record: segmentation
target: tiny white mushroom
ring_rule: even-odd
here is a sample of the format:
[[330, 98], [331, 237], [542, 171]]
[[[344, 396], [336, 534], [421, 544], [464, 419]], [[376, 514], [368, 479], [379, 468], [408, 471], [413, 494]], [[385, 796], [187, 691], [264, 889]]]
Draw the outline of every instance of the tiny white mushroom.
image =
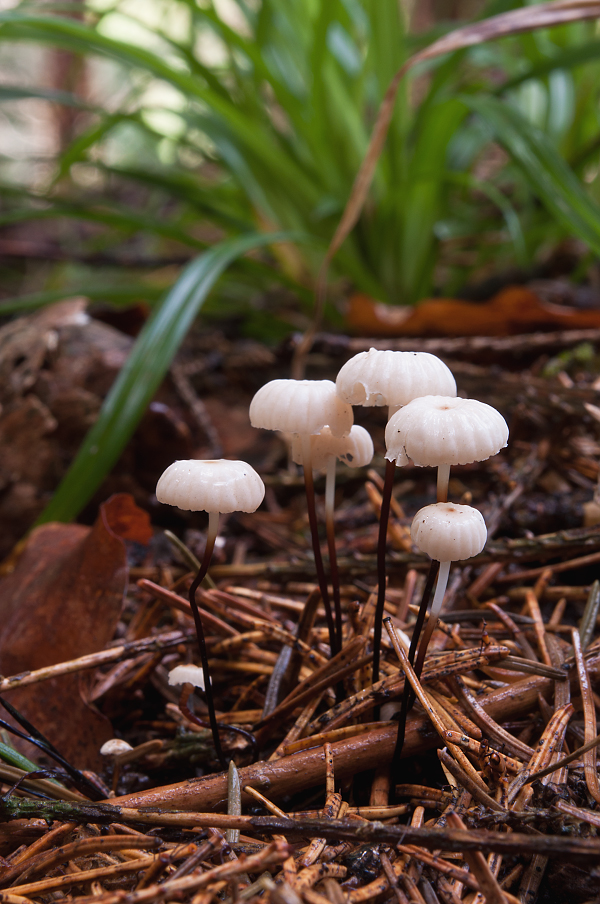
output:
[[205, 685], [204, 674], [202, 668], [191, 664], [181, 664], [172, 669], [168, 674], [168, 685], [173, 686], [182, 685], [188, 683], [204, 691]]
[[444, 502], [429, 505], [420, 509], [414, 517], [411, 528], [411, 537], [418, 548], [440, 563], [435, 593], [428, 622], [420, 644], [415, 670], [419, 676], [427, 646], [441, 609], [447, 584], [451, 562], [464, 560], [480, 553], [484, 548], [487, 538], [487, 531], [484, 519], [478, 510], [470, 506]]
[[433, 393], [456, 396], [456, 382], [449, 368], [437, 356], [423, 352], [404, 352], [371, 348], [368, 352], [360, 352], [343, 365], [338, 374], [336, 384], [338, 393], [344, 401], [354, 405], [373, 406], [388, 406], [390, 416], [394, 411], [420, 396]]
[[123, 757], [134, 749], [129, 743], [122, 739], [112, 738], [105, 742], [100, 749], [100, 754], [105, 757], [112, 759], [113, 772], [112, 775], [112, 788], [109, 795], [111, 798], [115, 796], [118, 784]]
[[388, 422], [385, 433], [386, 449], [386, 459], [400, 466], [407, 464], [410, 458], [418, 466], [438, 466], [438, 501], [445, 501], [450, 466], [484, 460], [494, 455], [507, 445], [509, 431], [505, 420], [501, 414], [491, 406], [477, 400], [437, 395], [428, 395], [412, 401], [393, 415]]
[[[449, 396], [456, 396], [456, 383], [450, 370], [437, 356], [422, 352], [404, 352], [371, 348], [368, 352], [361, 352], [349, 360], [339, 371], [336, 382], [337, 390], [343, 400], [352, 404], [388, 407], [388, 418], [400, 408], [420, 396], [432, 393], [442, 393]], [[386, 539], [394, 477], [394, 463], [389, 461], [386, 467], [381, 509], [378, 545], [378, 592], [374, 624], [373, 657], [372, 673], [374, 682], [379, 681], [379, 669], [382, 622], [385, 600], [386, 572]]]
[[256, 393], [251, 402], [249, 411], [250, 421], [254, 427], [279, 431], [298, 435], [301, 463], [303, 468], [311, 537], [318, 580], [327, 620], [332, 654], [337, 652], [336, 633], [319, 542], [312, 470], [311, 436], [320, 434], [327, 426], [333, 437], [343, 437], [350, 433], [353, 421], [353, 409], [338, 396], [334, 382], [327, 380], [303, 380], [282, 379], [269, 382]]
[[116, 758], [117, 757], [132, 750], [133, 748], [129, 743], [124, 740], [116, 738], [112, 738], [105, 742], [100, 749], [100, 754], [103, 756]]
[[256, 510], [264, 498], [265, 490], [262, 480], [253, 468], [244, 461], [214, 460], [194, 460], [176, 461], [166, 469], [157, 484], [156, 495], [159, 502], [176, 506], [184, 510], [209, 512], [209, 520], [205, 552], [200, 569], [189, 590], [189, 599], [195, 624], [201, 658], [206, 699], [213, 738], [217, 755], [223, 769], [227, 768], [220, 742], [209, 671], [208, 658], [201, 617], [195, 597], [196, 591], [208, 570], [218, 530], [219, 513], [230, 513], [234, 511], [252, 512]]
[[327, 425], [334, 436], [343, 436], [349, 433], [353, 422], [353, 415], [351, 406], [343, 401], [337, 393], [335, 384], [329, 380], [302, 380], [281, 379], [271, 381], [258, 390], [251, 402], [249, 411], [250, 421], [254, 427], [304, 435], [318, 434]]

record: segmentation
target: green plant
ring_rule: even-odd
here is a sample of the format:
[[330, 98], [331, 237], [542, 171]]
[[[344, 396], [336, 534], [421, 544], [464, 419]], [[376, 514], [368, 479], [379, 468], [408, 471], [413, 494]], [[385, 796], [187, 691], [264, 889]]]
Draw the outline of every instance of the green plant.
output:
[[[437, 288], [452, 292], [468, 275], [497, 262], [532, 263], [538, 249], [575, 234], [596, 254], [600, 248], [597, 163], [600, 152], [597, 79], [600, 51], [593, 24], [573, 20], [600, 15], [600, 4], [587, 0], [528, 6], [507, 0], [488, 3], [484, 14], [494, 17], [445, 34], [429, 47], [433, 34], [408, 35], [398, 0], [231, 0], [228, 19], [216, 0], [150, 0], [137, 8], [147, 21], [135, 21], [126, 0], [91, 0], [80, 8], [25, 3], [0, 14], [0, 45], [15, 41], [61, 49], [88, 60], [109, 60], [118, 92], [92, 104], [75, 91], [18, 85], [2, 87], [3, 99], [36, 97], [80, 111], [46, 184], [6, 183], [0, 226], [51, 218], [60, 220], [73, 263], [43, 289], [26, 297], [5, 299], [0, 312], [14, 312], [54, 301], [61, 289], [116, 301], [140, 297], [156, 303], [166, 281], [159, 264], [169, 255], [181, 260], [202, 251], [153, 315], [61, 489], [43, 517], [66, 518], [74, 515], [114, 462], [198, 309], [253, 312], [249, 296], [275, 282], [290, 288], [306, 304], [328, 245], [335, 270], [356, 288], [388, 301], [412, 303]], [[167, 319], [169, 341], [163, 344], [153, 379], [128, 398], [162, 317]], [[293, 229], [305, 244], [274, 243], [261, 231]], [[212, 301], [205, 304], [209, 289], [226, 268], [227, 278]], [[273, 258], [243, 256], [245, 250], [269, 245]], [[210, 58], [202, 48], [208, 39], [216, 53]], [[104, 286], [99, 291], [97, 275], [102, 264]], [[564, 21], [554, 30], [534, 31]], [[499, 144], [506, 154], [497, 162]]]
[[[256, 7], [236, 0], [233, 26], [210, 0], [158, 0], [146, 6], [164, 14], [135, 21], [124, 2], [105, 3], [90, 2], [83, 21], [64, 14], [43, 14], [26, 4], [0, 15], [0, 41], [33, 41], [114, 63], [130, 90], [95, 107], [73, 94], [30, 88], [30, 94], [81, 107], [78, 133], [59, 156], [48, 191], [14, 195], [0, 224], [54, 215], [97, 223], [93, 245], [104, 249], [143, 233], [150, 248], [168, 245], [196, 251], [204, 245], [195, 231], [200, 219], [225, 235], [254, 228], [299, 229], [313, 237], [312, 246], [280, 255], [279, 277], [300, 292], [310, 286], [343, 209], [368, 143], [377, 108], [398, 66], [432, 36], [408, 36], [397, 0], [264, 0]], [[580, 23], [533, 35], [512, 35], [500, 43], [465, 48], [449, 43], [450, 56], [425, 61], [402, 83], [366, 207], [336, 257], [336, 271], [358, 288], [384, 300], [413, 303], [434, 289], [440, 245], [470, 250], [474, 269], [495, 254], [529, 263], [540, 243], [574, 231], [587, 240], [597, 231], [597, 210], [589, 211], [594, 226], [582, 222], [582, 204], [590, 207], [589, 195], [568, 168], [569, 160], [590, 180], [598, 151], [595, 77], [599, 50], [591, 24]], [[503, 144], [512, 159], [487, 178], [479, 176], [493, 139]], [[257, 264], [235, 268], [243, 284], [264, 285], [273, 275]], [[450, 287], [468, 274], [468, 268], [450, 258]], [[489, 3], [485, 13], [503, 12], [519, 3]], [[556, 221], [541, 215], [539, 199], [549, 206]], [[82, 179], [92, 175], [97, 188], [82, 190]], [[552, 200], [557, 182], [564, 186], [558, 203]], [[5, 97], [15, 96], [23, 87], [4, 88]], [[114, 37], [134, 28], [133, 41]], [[124, 204], [124, 194], [133, 191], [134, 206]], [[424, 95], [417, 105], [410, 98], [417, 90]], [[535, 28], [535, 8], [531, 8], [529, 28]], [[209, 41], [212, 58], [202, 48]]]

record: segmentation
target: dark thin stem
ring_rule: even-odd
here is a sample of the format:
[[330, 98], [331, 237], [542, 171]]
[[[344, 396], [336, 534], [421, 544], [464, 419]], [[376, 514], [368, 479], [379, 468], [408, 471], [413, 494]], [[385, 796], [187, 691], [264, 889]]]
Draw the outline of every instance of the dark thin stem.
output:
[[[407, 716], [415, 700], [415, 695], [407, 679], [404, 685], [404, 689], [401, 707], [398, 720], [398, 733], [391, 767], [392, 779], [392, 787], [396, 784], [400, 761], [405, 738]], [[439, 569], [439, 562], [432, 559], [423, 593], [419, 610], [413, 631], [408, 655], [409, 663], [413, 664], [418, 642]]]
[[379, 680], [381, 639], [382, 635], [382, 623], [385, 603], [386, 581], [386, 558], [387, 536], [392, 492], [396, 466], [394, 461], [387, 460], [386, 464], [385, 477], [382, 498], [377, 553], [378, 592], [374, 623], [373, 657], [372, 670], [372, 679], [373, 685]]
[[217, 723], [209, 669], [207, 651], [203, 627], [199, 609], [195, 597], [196, 591], [206, 574], [210, 563], [216, 537], [216, 531], [211, 531], [209, 522], [206, 546], [200, 569], [189, 589], [189, 600], [195, 624], [205, 684], [205, 693], [209, 716], [210, 726], [213, 737], [213, 741], [218, 759], [222, 769], [226, 770], [228, 765], [222, 750], [219, 734], [219, 728]]
[[329, 634], [331, 653], [332, 658], [338, 652], [336, 640], [336, 634], [324, 567], [321, 552], [318, 533], [314, 486], [311, 463], [305, 461], [303, 467], [308, 513], [315, 564], [318, 582], [324, 606]]

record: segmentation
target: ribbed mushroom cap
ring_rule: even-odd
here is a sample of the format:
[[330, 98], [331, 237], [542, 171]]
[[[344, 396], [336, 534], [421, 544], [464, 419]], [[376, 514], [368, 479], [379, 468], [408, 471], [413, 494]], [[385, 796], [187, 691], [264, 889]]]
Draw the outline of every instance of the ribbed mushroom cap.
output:
[[[373, 443], [370, 435], [366, 429], [355, 424], [346, 437], [336, 437], [332, 435], [328, 426], [324, 427], [319, 435], [311, 435], [311, 463], [313, 469], [318, 470], [327, 466], [328, 461], [335, 457], [350, 467], [363, 467], [371, 462], [374, 451]], [[303, 464], [301, 440], [296, 433], [292, 438], [292, 460], [297, 464]]]
[[484, 519], [478, 510], [470, 506], [445, 502], [428, 505], [419, 510], [413, 520], [411, 528], [411, 538], [420, 550], [428, 554], [431, 558], [441, 562], [458, 561], [477, 555], [483, 550], [487, 539], [487, 531]]
[[385, 432], [386, 458], [400, 466], [408, 463], [409, 457], [417, 466], [431, 466], [464, 464], [486, 460], [508, 444], [508, 427], [502, 415], [494, 408], [477, 400], [431, 395], [413, 400], [389, 419]]
[[450, 370], [440, 359], [429, 353], [371, 349], [367, 352], [361, 352], [349, 360], [339, 371], [336, 382], [338, 394], [346, 402], [354, 405], [399, 407], [407, 404], [414, 398], [429, 394], [456, 395], [456, 383]]
[[176, 506], [182, 510], [197, 511], [205, 511], [211, 513], [252, 512], [256, 510], [263, 500], [265, 492], [263, 481], [252, 467], [244, 461], [218, 460], [187, 460], [177, 461], [169, 466], [158, 481], [156, 495], [159, 502]]
[[168, 683], [173, 686], [178, 685], [182, 685], [188, 683], [205, 690], [204, 674], [202, 668], [191, 664], [186, 665], [178, 665], [168, 673]]
[[335, 384], [328, 380], [301, 380], [281, 379], [269, 382], [256, 393], [251, 402], [249, 411], [251, 424], [255, 427], [291, 433], [308, 434], [318, 434], [327, 424], [334, 436], [343, 436], [349, 433], [353, 422], [353, 414], [351, 406], [343, 402], [336, 392]]
[[132, 745], [122, 739], [112, 738], [105, 742], [100, 749], [100, 754], [103, 756], [109, 756], [116, 757], [133, 750]]

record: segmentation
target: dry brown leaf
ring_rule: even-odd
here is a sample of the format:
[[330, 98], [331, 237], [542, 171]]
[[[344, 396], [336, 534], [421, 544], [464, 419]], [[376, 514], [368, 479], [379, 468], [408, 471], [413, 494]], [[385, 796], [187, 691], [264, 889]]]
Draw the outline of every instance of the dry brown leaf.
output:
[[350, 331], [362, 335], [386, 337], [413, 336], [505, 336], [545, 330], [600, 329], [600, 311], [594, 309], [580, 310], [544, 302], [527, 287], [512, 286], [504, 289], [484, 304], [477, 304], [455, 299], [426, 299], [415, 307], [386, 305], [359, 294], [351, 296], [346, 317], [347, 326]]
[[[125, 539], [147, 544], [153, 534], [148, 515], [136, 506], [131, 496], [120, 493], [103, 503], [94, 528], [56, 523], [46, 524], [33, 531], [12, 573], [0, 580], [0, 671], [7, 676], [64, 661], [101, 650], [113, 636], [127, 583]], [[80, 693], [78, 676], [66, 676], [10, 693], [7, 697], [77, 768], [95, 768], [99, 762], [98, 748], [112, 734], [109, 722], [84, 702]]]

